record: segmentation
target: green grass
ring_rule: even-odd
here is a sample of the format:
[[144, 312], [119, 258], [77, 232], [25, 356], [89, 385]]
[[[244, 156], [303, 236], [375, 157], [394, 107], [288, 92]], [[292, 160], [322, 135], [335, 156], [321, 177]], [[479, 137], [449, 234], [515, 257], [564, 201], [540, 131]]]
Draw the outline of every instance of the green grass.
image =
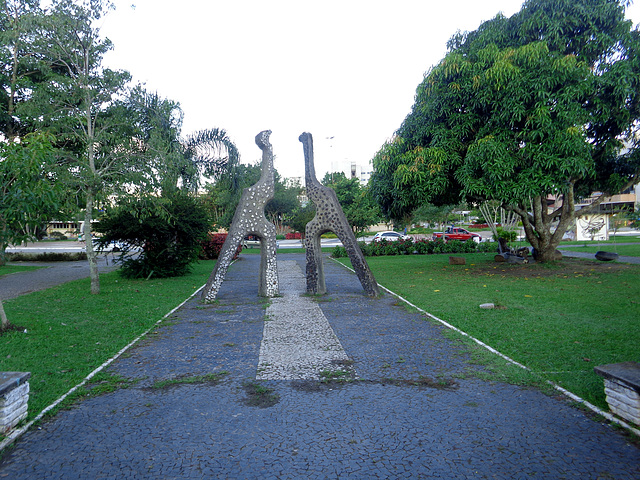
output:
[[631, 256], [640, 257], [640, 243], [633, 245], [602, 244], [601, 246], [577, 246], [569, 248], [567, 251], [575, 252], [594, 253], [594, 254], [598, 251], [605, 251], [618, 253], [619, 255], [626, 256]]
[[0, 338], [0, 371], [31, 371], [29, 409], [29, 418], [33, 418], [41, 410], [78, 383], [88, 374], [107, 360], [178, 305], [205, 283], [214, 265], [213, 260], [196, 264], [192, 273], [185, 277], [151, 280], [124, 280], [115, 272], [101, 275], [101, 294], [96, 296], [90, 295], [89, 279], [79, 280], [3, 302], [8, 319], [14, 325], [22, 327], [20, 331], [5, 332]]
[[219, 383], [224, 376], [229, 374], [225, 371], [220, 371], [220, 372], [196, 376], [186, 376], [165, 380], [156, 381], [152, 386], [153, 389], [164, 389], [185, 384], [202, 384], [204, 383], [215, 384]]
[[[556, 265], [515, 265], [494, 263], [492, 254], [466, 254], [467, 266], [449, 266], [448, 255], [380, 257], [371, 257], [367, 259], [379, 283], [402, 296], [419, 307], [475, 337], [530, 368], [537, 374], [560, 385], [600, 407], [606, 408], [602, 379], [592, 371], [598, 365], [640, 359], [640, 281], [640, 265], [588, 264], [578, 259], [567, 259]], [[500, 309], [486, 310], [478, 308], [482, 303], [495, 303]]]
[[5, 265], [0, 267], [0, 277], [20, 272], [37, 270], [45, 267], [38, 266], [20, 265]]

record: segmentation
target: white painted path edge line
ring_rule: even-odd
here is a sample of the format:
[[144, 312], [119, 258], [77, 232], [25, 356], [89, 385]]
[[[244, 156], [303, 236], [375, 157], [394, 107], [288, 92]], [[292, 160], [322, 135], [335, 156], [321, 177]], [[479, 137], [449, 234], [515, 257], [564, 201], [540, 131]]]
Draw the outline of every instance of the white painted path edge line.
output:
[[[528, 371], [537, 377], [540, 378], [534, 371], [522, 364], [521, 364], [481, 341], [463, 331], [443, 320], [427, 312], [391, 290], [379, 284], [380, 287], [389, 293], [417, 310], [426, 316], [440, 323], [446, 327], [472, 340], [479, 345], [509, 362], [523, 369]], [[640, 436], [640, 430], [620, 419], [594, 405], [569, 391], [549, 380], [542, 379], [552, 387], [571, 399], [586, 406], [594, 412], [604, 417], [611, 422], [616, 424]], [[330, 257], [333, 261], [347, 269], [355, 273], [355, 270]]]
[[36, 417], [21, 428], [11, 431], [7, 436], [0, 444], [0, 452], [5, 448], [14, 442], [31, 427], [34, 423], [38, 421], [49, 411], [54, 408], [67, 398], [71, 394], [84, 385], [92, 378], [118, 358], [141, 339], [154, 329], [168, 317], [184, 305], [203, 289], [205, 285], [203, 285], [192, 294], [185, 300], [165, 315], [148, 329], [124, 347], [111, 358], [106, 361], [86, 376], [80, 383], [73, 387], [51, 404], [42, 410]]

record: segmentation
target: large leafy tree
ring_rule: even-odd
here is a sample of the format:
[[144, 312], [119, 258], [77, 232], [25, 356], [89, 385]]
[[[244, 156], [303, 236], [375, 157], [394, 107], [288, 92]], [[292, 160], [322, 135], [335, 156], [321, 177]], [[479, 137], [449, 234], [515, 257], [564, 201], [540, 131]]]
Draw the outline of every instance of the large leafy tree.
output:
[[7, 139], [12, 140], [31, 131], [31, 126], [20, 116], [20, 107], [33, 98], [33, 91], [47, 81], [46, 69], [51, 68], [42, 54], [43, 44], [43, 22], [45, 14], [40, 7], [40, 0], [3, 0], [0, 4], [0, 131]]
[[455, 207], [452, 205], [443, 205], [437, 206], [430, 203], [425, 203], [413, 211], [413, 220], [419, 222], [426, 222], [440, 228], [444, 228], [445, 225], [449, 220]]
[[348, 179], [343, 172], [334, 172], [332, 173], [326, 173], [321, 183], [335, 190], [338, 199], [348, 221], [356, 234], [366, 231], [369, 226], [376, 224], [381, 220], [380, 207], [374, 202], [367, 187], [362, 187], [358, 179], [354, 178]]
[[298, 197], [303, 189], [298, 185], [289, 185], [284, 181], [276, 170], [274, 173], [274, 197], [269, 201], [265, 207], [265, 216], [275, 225], [277, 234], [285, 234], [285, 226], [289, 221], [300, 204]]
[[138, 130], [137, 137], [140, 142], [145, 164], [153, 165], [157, 182], [156, 189], [162, 193], [171, 194], [179, 190], [196, 193], [205, 179], [216, 179], [232, 168], [237, 163], [239, 156], [236, 146], [223, 129], [215, 128], [198, 131], [185, 138], [181, 138], [181, 132], [183, 113], [178, 102], [163, 98], [157, 93], [146, 92], [140, 85], [131, 90], [128, 100], [128, 105], [132, 114], [132, 119]]
[[215, 227], [228, 229], [231, 224], [236, 207], [240, 199], [243, 189], [249, 187], [254, 184], [259, 180], [261, 173], [260, 165], [251, 165], [237, 164], [232, 167], [214, 183], [211, 183], [205, 186], [205, 192], [203, 195], [203, 201], [211, 217], [213, 223]]
[[53, 215], [59, 207], [59, 202], [61, 186], [50, 172], [55, 156], [51, 136], [43, 134], [29, 134], [19, 141], [0, 142], [0, 266], [5, 265], [5, 252], [8, 244], [18, 244], [35, 238], [35, 231]]
[[43, 22], [42, 34], [46, 40], [40, 53], [50, 66], [46, 88], [42, 87], [34, 91], [30, 109], [23, 109], [23, 115], [29, 115], [32, 122], [39, 122], [39, 128], [46, 128], [54, 132], [58, 141], [61, 165], [66, 175], [59, 176], [66, 189], [84, 202], [84, 223], [83, 231], [90, 268], [91, 292], [97, 294], [100, 290], [96, 253], [91, 240], [96, 207], [109, 196], [147, 182], [150, 178], [148, 166], [138, 160], [139, 142], [135, 140], [135, 132], [126, 103], [126, 87], [131, 76], [126, 72], [107, 69], [102, 66], [103, 55], [112, 48], [111, 41], [102, 38], [96, 24], [110, 10], [110, 3], [103, 0], [87, 0], [83, 2], [68, 0], [56, 0]]
[[[415, 104], [392, 141], [383, 146], [374, 159], [373, 194], [388, 217], [399, 219], [423, 203], [453, 204], [463, 200], [475, 202], [497, 200], [520, 217], [528, 240], [535, 249], [541, 261], [551, 260], [564, 233], [574, 220], [576, 198], [596, 191], [601, 193], [591, 207], [578, 211], [582, 215], [594, 211], [605, 196], [616, 193], [638, 181], [640, 167], [637, 131], [640, 111], [640, 35], [624, 17], [624, 0], [527, 0], [520, 12], [508, 19], [500, 15], [473, 32], [454, 36], [449, 43], [449, 54], [427, 74], [417, 90]], [[551, 196], [559, 200], [556, 210], [548, 211], [547, 205]]]

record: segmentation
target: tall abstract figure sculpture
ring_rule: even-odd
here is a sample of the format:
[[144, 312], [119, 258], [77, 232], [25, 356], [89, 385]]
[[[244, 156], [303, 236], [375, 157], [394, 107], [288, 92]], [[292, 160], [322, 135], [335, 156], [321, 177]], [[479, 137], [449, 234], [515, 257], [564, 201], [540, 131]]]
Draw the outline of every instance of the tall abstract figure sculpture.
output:
[[305, 227], [306, 267], [307, 293], [322, 294], [326, 293], [321, 246], [321, 235], [329, 231], [334, 232], [341, 241], [346, 250], [355, 271], [367, 295], [372, 296], [379, 296], [379, 287], [366, 262], [352, 230], [340, 205], [334, 190], [324, 186], [318, 182], [315, 171], [312, 134], [304, 132], [300, 135], [299, 140], [303, 143], [305, 162], [305, 182], [307, 195], [316, 206], [316, 215]]
[[236, 209], [228, 235], [224, 243], [214, 269], [202, 293], [202, 298], [205, 303], [211, 302], [215, 299], [236, 251], [246, 235], [256, 235], [261, 241], [261, 261], [259, 279], [259, 296], [273, 297], [279, 294], [276, 254], [276, 233], [275, 226], [266, 219], [264, 212], [265, 205], [274, 197], [274, 174], [272, 149], [269, 139], [271, 131], [267, 130], [258, 134], [255, 139], [256, 143], [263, 153], [262, 157], [261, 176], [258, 182], [252, 186], [244, 189], [239, 203]]

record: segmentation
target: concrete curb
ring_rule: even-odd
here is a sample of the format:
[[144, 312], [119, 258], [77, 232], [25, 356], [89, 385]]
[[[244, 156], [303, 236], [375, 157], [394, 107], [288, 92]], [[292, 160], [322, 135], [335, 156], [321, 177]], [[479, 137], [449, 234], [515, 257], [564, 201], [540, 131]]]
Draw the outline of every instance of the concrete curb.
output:
[[[427, 312], [396, 293], [387, 288], [382, 285], [378, 285], [384, 290], [410, 306], [414, 308], [429, 318], [458, 333], [470, 339], [480, 346], [497, 355], [512, 364], [527, 371], [540, 378], [538, 375], [529, 368], [507, 356], [490, 346], [445, 321]], [[595, 413], [620, 426], [640, 437], [640, 430], [620, 419], [605, 411], [549, 380], [542, 379], [549, 385], [572, 400], [583, 405], [591, 410]], [[333, 261], [354, 273], [356, 272], [349, 267], [330, 257]]]

